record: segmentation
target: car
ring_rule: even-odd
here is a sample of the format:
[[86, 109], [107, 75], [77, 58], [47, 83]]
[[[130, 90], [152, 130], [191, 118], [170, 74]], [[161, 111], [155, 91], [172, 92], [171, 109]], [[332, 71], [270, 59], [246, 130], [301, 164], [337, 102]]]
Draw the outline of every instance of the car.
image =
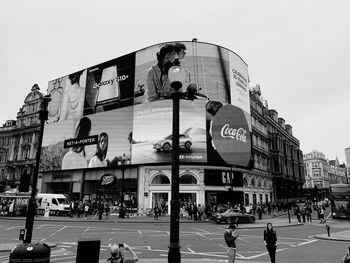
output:
[[[154, 143], [153, 144], [153, 148], [158, 152], [162, 150], [165, 152], [167, 152], [171, 151], [172, 147], [172, 135], [169, 135], [163, 139]], [[192, 139], [187, 135], [183, 134], [179, 134], [179, 146], [180, 148], [184, 148], [186, 150], [190, 150], [192, 146]]]
[[251, 214], [245, 213], [237, 209], [229, 209], [222, 213], [215, 213], [211, 216], [211, 220], [217, 223], [223, 223], [221, 222], [227, 223], [229, 224], [234, 222], [241, 223], [246, 223], [246, 222], [250, 223], [254, 223], [255, 221], [255, 217]]

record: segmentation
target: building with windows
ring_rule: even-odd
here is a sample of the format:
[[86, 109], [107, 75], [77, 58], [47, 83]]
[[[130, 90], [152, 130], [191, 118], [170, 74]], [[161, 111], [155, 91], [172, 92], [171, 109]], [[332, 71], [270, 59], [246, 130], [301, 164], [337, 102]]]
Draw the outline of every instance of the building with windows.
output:
[[334, 159], [336, 160], [328, 160], [328, 173], [330, 186], [331, 184], [342, 183], [347, 183], [347, 179], [346, 166], [345, 164], [340, 164], [338, 158]]
[[[250, 91], [251, 100], [252, 132], [252, 153], [254, 160], [254, 167], [252, 171], [256, 173], [258, 180], [264, 180], [268, 186], [271, 200], [284, 202], [301, 198], [303, 196], [302, 187], [305, 181], [303, 155], [300, 146], [299, 140], [293, 136], [291, 125], [285, 124], [285, 120], [278, 116], [277, 110], [269, 109], [267, 101], [261, 97], [261, 93], [260, 86], [258, 85]], [[257, 194], [261, 197], [261, 193]]]
[[29, 191], [29, 188], [32, 174], [34, 169], [40, 123], [38, 119], [38, 111], [40, 106], [41, 100], [43, 96], [37, 84], [34, 84], [30, 92], [26, 97], [24, 101], [24, 105], [19, 109], [16, 120], [8, 120], [0, 129], [0, 190], [15, 188], [22, 192]]
[[327, 160], [324, 154], [323, 153], [316, 150], [314, 150], [310, 153], [304, 154], [305, 172], [306, 177], [305, 184], [305, 188], [308, 189], [312, 189], [316, 186], [318, 189], [329, 188], [330, 182], [328, 172], [328, 165]]

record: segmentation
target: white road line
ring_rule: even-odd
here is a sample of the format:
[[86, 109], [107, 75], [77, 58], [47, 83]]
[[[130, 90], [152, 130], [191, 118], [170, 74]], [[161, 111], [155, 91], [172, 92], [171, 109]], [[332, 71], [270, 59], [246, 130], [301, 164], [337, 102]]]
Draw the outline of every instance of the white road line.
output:
[[[248, 257], [245, 257], [245, 259], [252, 259], [263, 256], [268, 254], [268, 252], [266, 252], [256, 255]], [[290, 249], [288, 248], [284, 248], [282, 249], [277, 249], [276, 252], [284, 251], [285, 250]]]
[[57, 245], [58, 247], [67, 248], [71, 248], [73, 246], [65, 245]]
[[211, 239], [205, 236], [201, 233], [195, 233], [198, 235], [208, 240], [212, 240]]
[[60, 260], [61, 262], [61, 260], [72, 259], [76, 257], [77, 256], [69, 256], [71, 257], [60, 258], [54, 259], [50, 259], [50, 261], [56, 261]]
[[[84, 235], [85, 235], [90, 228], [91, 227], [87, 227], [83, 233], [81, 234]], [[89, 234], [91, 234], [90, 232]]]
[[42, 242], [46, 240], [46, 239], [55, 235], [66, 228], [66, 226], [63, 227], [55, 232], [51, 234], [47, 237], [40, 240]]
[[298, 246], [306, 245], [317, 241], [319, 240], [310, 240], [305, 242], [304, 242], [297, 245]]
[[197, 230], [204, 233], [209, 234], [210, 234], [210, 232], [206, 230], [202, 229], [194, 228], [192, 229]]
[[189, 253], [190, 252], [195, 254], [196, 252], [188, 247], [186, 247], [188, 251], [189, 249]]

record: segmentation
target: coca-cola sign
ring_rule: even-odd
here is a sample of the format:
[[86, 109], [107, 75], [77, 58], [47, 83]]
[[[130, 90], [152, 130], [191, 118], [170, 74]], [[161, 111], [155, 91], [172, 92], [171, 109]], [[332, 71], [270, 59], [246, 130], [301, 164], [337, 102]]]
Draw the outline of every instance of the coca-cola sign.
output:
[[243, 128], [239, 127], [241, 128], [237, 129], [231, 128], [229, 124], [226, 124], [222, 127], [221, 132], [221, 136], [224, 138], [230, 138], [234, 140], [243, 141], [241, 142], [246, 142], [246, 137], [247, 131]]
[[220, 108], [214, 117], [211, 126], [212, 145], [221, 157], [227, 164], [247, 167], [251, 156], [251, 142], [250, 131], [248, 123], [249, 114], [245, 114], [243, 110], [233, 105], [229, 104]]

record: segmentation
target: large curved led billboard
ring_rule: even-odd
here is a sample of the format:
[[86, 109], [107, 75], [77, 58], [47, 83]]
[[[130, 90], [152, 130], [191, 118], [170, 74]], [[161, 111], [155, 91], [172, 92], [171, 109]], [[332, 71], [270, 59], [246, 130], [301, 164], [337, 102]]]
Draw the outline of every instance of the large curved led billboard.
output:
[[188, 164], [229, 165], [248, 167], [251, 156], [249, 85], [248, 67], [245, 62], [235, 53], [225, 48], [208, 43], [183, 41], [157, 44], [146, 48], [76, 72], [49, 82], [48, 91], [52, 99], [48, 106], [49, 116], [44, 132], [40, 169], [45, 171], [54, 170], [80, 169], [98, 167], [117, 167], [123, 158], [130, 164], [166, 164], [171, 162], [172, 146], [172, 105], [171, 96], [172, 90], [168, 77], [168, 71], [175, 59], [179, 60], [186, 73], [181, 93], [180, 108], [180, 162]]

